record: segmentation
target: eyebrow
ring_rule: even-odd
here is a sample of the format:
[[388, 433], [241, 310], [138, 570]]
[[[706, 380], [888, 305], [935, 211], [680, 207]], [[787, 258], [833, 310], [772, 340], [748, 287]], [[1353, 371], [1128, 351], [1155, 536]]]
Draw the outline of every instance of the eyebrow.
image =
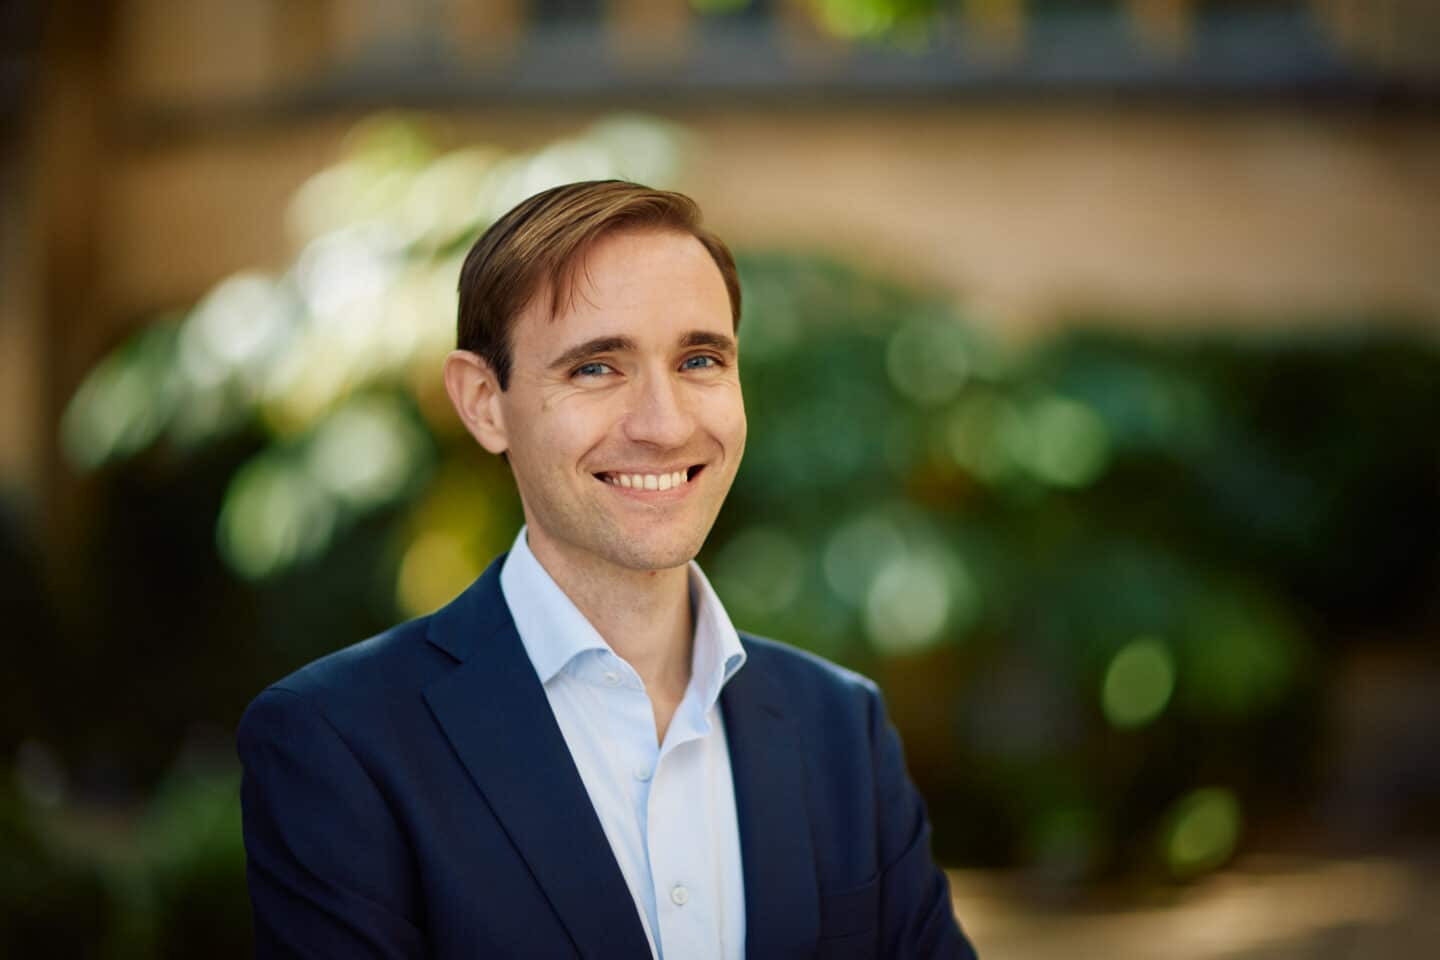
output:
[[599, 353], [628, 351], [636, 349], [636, 342], [631, 338], [619, 336], [602, 336], [578, 344], [567, 349], [553, 360], [549, 366], [552, 370], [571, 366], [586, 358]]
[[729, 354], [733, 354], [737, 351], [734, 337], [708, 331], [691, 331], [681, 338], [680, 345], [684, 348], [708, 346]]
[[[602, 336], [585, 341], [567, 349], [550, 362], [549, 368], [553, 370], [570, 367], [589, 357], [603, 353], [633, 351], [639, 349], [636, 341], [626, 336]], [[681, 348], [710, 347], [732, 355], [736, 350], [735, 341], [732, 337], [714, 332], [697, 330], [689, 332], [682, 336], [679, 344]]]

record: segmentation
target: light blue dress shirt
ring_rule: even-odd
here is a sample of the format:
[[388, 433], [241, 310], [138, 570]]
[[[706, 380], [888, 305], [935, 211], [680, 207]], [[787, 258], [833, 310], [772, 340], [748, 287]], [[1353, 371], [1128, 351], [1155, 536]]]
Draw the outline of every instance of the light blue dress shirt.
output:
[[697, 563], [688, 565], [694, 628], [691, 679], [662, 742], [658, 744], [652, 706], [639, 675], [611, 649], [535, 558], [522, 528], [500, 572], [500, 583], [508, 607], [636, 905], [656, 960], [741, 960], [744, 955], [745, 916], [740, 844], [728, 747], [718, 699], [725, 684], [747, 658], [735, 629]]

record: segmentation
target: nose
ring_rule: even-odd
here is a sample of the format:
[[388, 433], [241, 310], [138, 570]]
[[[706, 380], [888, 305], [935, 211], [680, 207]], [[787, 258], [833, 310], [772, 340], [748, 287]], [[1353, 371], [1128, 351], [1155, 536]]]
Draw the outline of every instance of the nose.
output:
[[624, 433], [629, 440], [663, 448], [675, 448], [684, 445], [690, 438], [694, 430], [695, 420], [689, 408], [684, 386], [668, 375], [659, 373], [646, 377], [636, 385], [624, 423]]

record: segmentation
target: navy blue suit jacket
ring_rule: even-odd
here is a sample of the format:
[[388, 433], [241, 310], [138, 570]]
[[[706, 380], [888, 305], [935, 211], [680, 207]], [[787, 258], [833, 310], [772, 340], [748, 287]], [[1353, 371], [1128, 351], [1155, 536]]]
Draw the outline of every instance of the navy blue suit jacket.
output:
[[[248, 708], [239, 729], [245, 845], [260, 957], [643, 958], [650, 954], [639, 915], [502, 597], [498, 560], [466, 592], [440, 611], [318, 660], [262, 693]], [[770, 641], [742, 635], [749, 661], [726, 685], [721, 701], [732, 765], [743, 862], [747, 958], [974, 957], [954, 918], [945, 877], [932, 863], [925, 807], [905, 772], [900, 745], [872, 682], [821, 660]]]

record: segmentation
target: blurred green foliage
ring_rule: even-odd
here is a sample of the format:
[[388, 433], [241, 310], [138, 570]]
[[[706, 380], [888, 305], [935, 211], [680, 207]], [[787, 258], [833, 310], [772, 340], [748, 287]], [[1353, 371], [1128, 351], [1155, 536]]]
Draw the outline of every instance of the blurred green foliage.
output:
[[59, 851], [46, 838], [35, 812], [29, 806], [9, 775], [0, 782], [0, 953], [8, 957], [97, 955], [106, 924], [106, 900], [103, 881], [95, 864]]
[[249, 904], [243, 890], [244, 856], [238, 798], [239, 778], [232, 770], [176, 772], [161, 783], [139, 824], [140, 854], [129, 882], [120, 887], [130, 900], [126, 917], [134, 924], [135, 941], [125, 945], [124, 955], [175, 958], [247, 955], [251, 952]]
[[0, 951], [6, 957], [180, 958], [250, 956], [252, 946], [238, 795], [238, 776], [232, 770], [174, 772], [159, 784], [134, 829], [118, 842], [116, 825], [85, 821], [48, 803], [38, 803], [12, 781], [0, 798]]
[[[886, 690], [933, 817], [942, 860], [1027, 865], [1057, 883], [1132, 870], [1189, 879], [1226, 862], [1255, 814], [1293, 808], [1313, 774], [1320, 694], [1335, 650], [1371, 632], [1435, 625], [1440, 533], [1440, 351], [1421, 339], [1353, 333], [1148, 339], [1091, 322], [1023, 349], [987, 339], [955, 304], [828, 259], [773, 251], [739, 256], [746, 305], [741, 364], [751, 425], [746, 461], [702, 560], [740, 626], [808, 647], [878, 676]], [[361, 128], [347, 157], [303, 187], [290, 212], [298, 255], [284, 272], [230, 277], [191, 311], [150, 328], [106, 357], [78, 392], [65, 417], [65, 447], [78, 465], [97, 471], [100, 498], [80, 587], [51, 643], [21, 652], [33, 699], [85, 705], [36, 732], [69, 762], [76, 790], [152, 798], [124, 856], [97, 867], [51, 858], [9, 806], [5, 840], [58, 885], [76, 936], [102, 939], [117, 956], [241, 954], [245, 907], [234, 773], [175, 772], [171, 761], [197, 723], [231, 730], [249, 696], [300, 663], [446, 601], [507, 546], [521, 519], [507, 470], [457, 426], [439, 386], [439, 361], [451, 345], [457, 265], [471, 239], [511, 203], [556, 181], [616, 175], [665, 184], [684, 161], [682, 134], [633, 117], [530, 154], [435, 149], [413, 126], [387, 119]], [[14, 931], [44, 927], [49, 901], [6, 879], [5, 903]]]

